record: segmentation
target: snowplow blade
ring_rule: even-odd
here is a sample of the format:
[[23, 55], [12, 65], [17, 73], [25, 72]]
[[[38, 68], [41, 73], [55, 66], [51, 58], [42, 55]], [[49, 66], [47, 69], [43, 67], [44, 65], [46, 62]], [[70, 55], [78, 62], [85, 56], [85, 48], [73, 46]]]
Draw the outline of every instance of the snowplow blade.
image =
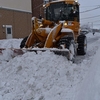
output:
[[46, 52], [44, 51], [48, 51], [56, 53], [54, 54], [61, 55], [67, 57], [68, 60], [70, 56], [70, 53], [68, 49], [64, 49], [50, 48], [37, 48], [27, 49], [25, 48], [21, 49], [9, 48], [5, 49], [7, 48], [0, 48], [0, 54], [2, 55], [4, 50], [9, 50], [13, 51], [13, 57], [15, 57], [19, 55], [22, 55], [27, 52], [35, 52], [37, 55], [38, 51]]
[[55, 54], [64, 56], [68, 58], [69, 60], [70, 53], [68, 49], [63, 49], [51, 48], [34, 48], [30, 49], [27, 49], [26, 53], [27, 51], [31, 52], [35, 52], [38, 53], [38, 51], [42, 51], [43, 52], [48, 51], [56, 53]]

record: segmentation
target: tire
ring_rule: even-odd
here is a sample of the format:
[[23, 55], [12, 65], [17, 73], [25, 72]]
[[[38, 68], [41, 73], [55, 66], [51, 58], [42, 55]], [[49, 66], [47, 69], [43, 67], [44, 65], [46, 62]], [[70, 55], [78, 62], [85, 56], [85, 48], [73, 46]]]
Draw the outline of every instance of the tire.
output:
[[86, 36], [82, 34], [83, 35], [79, 35], [77, 39], [78, 46], [77, 50], [77, 54], [80, 55], [85, 55], [87, 51], [87, 40]]
[[20, 44], [20, 48], [23, 48], [24, 47], [27, 40], [28, 36], [26, 37], [22, 40]]

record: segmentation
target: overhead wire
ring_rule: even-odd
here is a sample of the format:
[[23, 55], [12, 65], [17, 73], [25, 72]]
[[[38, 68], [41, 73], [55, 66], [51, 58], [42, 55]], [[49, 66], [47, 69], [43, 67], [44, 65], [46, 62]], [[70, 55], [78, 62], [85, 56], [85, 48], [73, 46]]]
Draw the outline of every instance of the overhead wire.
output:
[[98, 16], [94, 16], [82, 18], [80, 19], [88, 19], [92, 18], [99, 17], [100, 15], [96, 15]]
[[[99, 6], [88, 10], [86, 10], [79, 13], [84, 13], [95, 10], [100, 8], [100, 5], [97, 5], [95, 6]], [[86, 18], [81, 18], [81, 20], [89, 19], [97, 17], [100, 17], [100, 15], [95, 15], [97, 16], [85, 17]], [[93, 21], [91, 22], [96, 22], [100, 21], [100, 20], [96, 20], [98, 21]], [[86, 7], [90, 7], [90, 6], [84, 6]], [[91, 8], [92, 7], [94, 6], [91, 6]]]
[[91, 5], [89, 6], [81, 6], [81, 8], [85, 8], [96, 7], [100, 6], [100, 5]]
[[80, 13], [84, 13], [95, 10], [100, 8], [100, 6], [97, 7], [92, 9], [91, 9], [80, 12]]
[[[85, 9], [87, 9], [82, 11], [79, 13], [81, 14], [88, 13], [86, 12], [91, 12], [95, 10], [100, 9], [100, 5], [93, 5], [89, 6], [81, 6], [81, 10], [84, 8]], [[86, 17], [82, 18], [82, 16], [80, 20], [82, 21], [83, 20], [93, 19], [88, 22], [89, 24], [90, 22], [92, 26], [95, 25], [99, 25], [100, 25], [100, 24], [99, 24], [100, 22], [100, 21], [98, 18], [98, 20], [95, 20], [96, 17], [100, 18], [98, 17], [100, 17], [100, 15], [96, 15], [94, 16]], [[86, 24], [86, 22], [83, 21], [82, 23]], [[99, 22], [98, 24], [97, 22]], [[89, 8], [90, 8], [90, 9], [89, 10]]]
[[91, 21], [94, 22], [100, 22], [100, 20], [95, 20], [97, 21]]

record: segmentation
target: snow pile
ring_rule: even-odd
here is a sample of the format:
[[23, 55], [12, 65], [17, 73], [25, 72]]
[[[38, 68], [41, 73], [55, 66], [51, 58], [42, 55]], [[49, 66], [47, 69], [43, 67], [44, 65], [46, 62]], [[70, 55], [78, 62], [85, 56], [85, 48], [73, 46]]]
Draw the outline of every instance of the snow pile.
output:
[[1, 62], [6, 61], [8, 61], [13, 58], [13, 51], [9, 49], [5, 49], [7, 50], [3, 50], [2, 53], [3, 53], [1, 57], [0, 55], [0, 62], [3, 61]]
[[0, 40], [0, 48], [20, 48], [20, 42], [23, 40], [21, 39], [6, 39], [8, 40], [3, 39], [5, 40]]
[[[77, 59], [80, 62], [76, 61], [78, 63], [73, 63], [67, 60], [67, 58], [62, 56], [56, 55], [52, 52], [47, 51], [45, 52], [38, 52], [38, 55], [34, 52], [28, 52], [22, 55], [17, 56], [13, 58], [12, 55], [12, 51], [8, 49], [7, 48], [4, 52], [3, 50], [3, 55], [0, 55], [0, 100], [89, 100], [99, 100], [100, 98], [99, 94], [100, 94], [99, 88], [100, 84], [99, 85], [100, 81], [98, 81], [100, 75], [99, 70], [99, 65], [100, 65], [98, 60], [100, 52], [99, 46], [100, 38], [99, 40], [100, 35], [96, 33], [94, 37], [92, 34], [88, 34], [88, 42], [89, 42], [87, 55], [81, 57], [80, 55]], [[21, 39], [14, 39], [10, 40], [0, 40], [0, 47], [4, 47], [8, 48], [12, 47], [13, 48], [19, 48], [19, 46]], [[96, 50], [98, 50], [97, 54], [95, 56]], [[95, 67], [98, 70], [94, 70]], [[94, 92], [97, 90], [98, 88], [98, 92]], [[92, 96], [91, 96], [93, 93], [94, 95]], [[95, 97], [92, 99], [93, 96]], [[96, 88], [96, 89], [93, 88], [97, 87]]]
[[33, 52], [29, 53], [25, 53], [24, 55], [16, 57], [12, 59], [7, 63], [4, 64], [0, 69], [0, 80], [2, 80], [2, 82], [0, 82], [0, 96], [2, 99], [0, 100], [50, 100], [64, 100], [68, 99], [68, 95], [67, 94], [72, 87], [83, 79], [81, 75], [80, 74], [84, 75], [84, 71], [83, 66], [79, 66], [79, 68], [77, 65], [67, 61], [66, 57], [56, 55], [52, 52], [46, 51], [48, 52], [40, 52], [37, 54], [36, 54]]

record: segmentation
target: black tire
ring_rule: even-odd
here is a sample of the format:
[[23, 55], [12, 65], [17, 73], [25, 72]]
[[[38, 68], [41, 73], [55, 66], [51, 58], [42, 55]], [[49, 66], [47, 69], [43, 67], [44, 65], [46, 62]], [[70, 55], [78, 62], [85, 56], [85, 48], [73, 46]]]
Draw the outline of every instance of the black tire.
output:
[[28, 36], [26, 37], [22, 40], [20, 44], [20, 48], [23, 48], [24, 47], [27, 40]]
[[80, 55], [85, 55], [87, 50], [87, 40], [86, 36], [82, 34], [83, 35], [79, 35], [77, 39], [78, 46], [77, 50], [77, 54]]

